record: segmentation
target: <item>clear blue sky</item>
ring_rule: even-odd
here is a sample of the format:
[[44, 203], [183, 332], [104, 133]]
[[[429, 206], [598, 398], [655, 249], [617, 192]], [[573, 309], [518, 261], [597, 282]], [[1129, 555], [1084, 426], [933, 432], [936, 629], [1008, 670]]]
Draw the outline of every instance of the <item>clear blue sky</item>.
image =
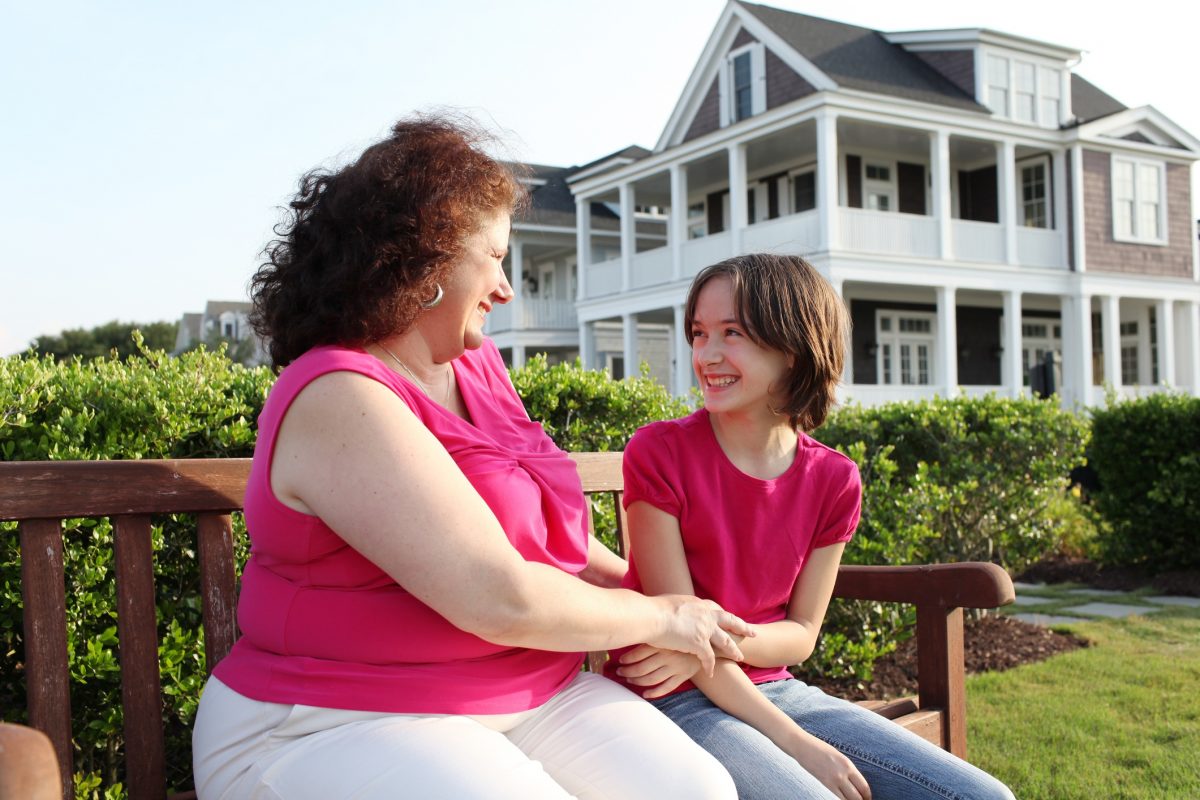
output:
[[[39, 334], [119, 320], [173, 320], [213, 299], [243, 299], [259, 253], [302, 171], [350, 157], [408, 111], [437, 106], [461, 107], [502, 132], [515, 158], [549, 164], [581, 164], [632, 143], [653, 147], [724, 4], [723, 0], [511, 0], [507, 2], [262, 1], [182, 3], [63, 0], [19, 3], [5, 2], [0, 35], [0, 149], [5, 154], [0, 201], [0, 354], [13, 353]], [[1195, 17], [1184, 4], [1145, 0], [1132, 6], [1017, 0], [1002, 3], [775, 0], [776, 6], [883, 30], [986, 27], [1086, 50], [1078, 72], [1129, 106], [1151, 105], [1200, 137], [1200, 106], [1195, 99]]]

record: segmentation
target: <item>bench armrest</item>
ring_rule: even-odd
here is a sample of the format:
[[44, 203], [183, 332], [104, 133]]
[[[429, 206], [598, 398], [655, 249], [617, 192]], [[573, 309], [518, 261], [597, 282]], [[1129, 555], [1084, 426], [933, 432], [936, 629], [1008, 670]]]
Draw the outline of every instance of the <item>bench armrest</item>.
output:
[[905, 566], [870, 566], [844, 565], [840, 567], [833, 595], [840, 598], [906, 603], [922, 606], [927, 605], [949, 608], [994, 608], [1012, 603], [1016, 596], [1011, 579], [1005, 570], [997, 565], [983, 562]]
[[966, 759], [965, 684], [963, 608], [993, 608], [1011, 603], [1015, 598], [1015, 590], [1007, 572], [995, 564], [979, 562], [906, 566], [872, 566], [842, 565], [839, 570], [833, 596], [840, 598], [914, 604], [917, 612], [918, 687], [920, 709], [942, 711], [941, 746], [960, 757]]

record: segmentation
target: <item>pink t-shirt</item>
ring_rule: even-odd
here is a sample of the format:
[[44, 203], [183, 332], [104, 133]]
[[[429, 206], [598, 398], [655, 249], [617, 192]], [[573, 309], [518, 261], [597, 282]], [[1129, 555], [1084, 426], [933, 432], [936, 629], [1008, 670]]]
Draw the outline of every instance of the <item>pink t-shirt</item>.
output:
[[579, 670], [583, 655], [499, 646], [459, 629], [408, 592], [350, 546], [318, 518], [295, 511], [279, 502], [270, 488], [269, 470], [278, 427], [293, 399], [315, 378], [334, 371], [355, 371], [385, 385], [406, 403], [443, 445], [500, 522], [514, 548], [527, 559], [577, 574], [587, 562], [587, 506], [573, 462], [529, 419], [493, 343], [487, 339], [478, 351], [468, 351], [452, 364], [472, 425], [430, 401], [420, 389], [365, 352], [337, 347], [316, 347], [288, 366], [277, 381], [259, 418], [259, 432], [244, 505], [252, 550], [242, 578], [237, 620], [243, 635], [213, 673], [234, 690], [256, 700], [332, 708], [407, 713], [511, 713], [536, 707], [558, 692]]
[[[850, 540], [859, 521], [862, 482], [855, 464], [844, 455], [801, 433], [793, 463], [782, 475], [767, 481], [747, 475], [730, 462], [716, 440], [707, 411], [702, 409], [683, 419], [653, 423], [638, 430], [624, 451], [624, 506], [643, 501], [677, 518], [696, 596], [714, 601], [752, 624], [764, 624], [784, 619], [797, 578], [814, 549]], [[741, 665], [755, 684], [790, 677], [786, 667], [757, 667]], [[623, 586], [641, 591], [636, 561], [632, 559]], [[615, 673], [616, 659], [629, 648], [615, 651], [606, 668], [606, 675], [623, 683]], [[676, 692], [694, 688], [687, 681]]]

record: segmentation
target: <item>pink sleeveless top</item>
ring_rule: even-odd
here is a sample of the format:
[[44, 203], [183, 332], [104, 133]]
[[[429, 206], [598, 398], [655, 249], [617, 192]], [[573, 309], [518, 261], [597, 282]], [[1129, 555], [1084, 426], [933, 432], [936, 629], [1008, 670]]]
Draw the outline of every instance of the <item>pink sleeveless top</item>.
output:
[[452, 364], [472, 425], [430, 401], [420, 389], [365, 352], [337, 347], [316, 347], [288, 366], [279, 377], [260, 416], [258, 437], [246, 495], [245, 512], [252, 550], [243, 575], [238, 610], [241, 637], [213, 674], [243, 696], [263, 701], [344, 709], [408, 713], [508, 714], [536, 707], [555, 694], [578, 673], [583, 656], [495, 645], [453, 626], [352, 548], [318, 518], [284, 506], [272, 493], [269, 472], [277, 430], [293, 399], [315, 378], [334, 371], [356, 371], [390, 388], [438, 438], [495, 515], [515, 549], [528, 561], [544, 563], [577, 575], [587, 562], [587, 506], [573, 462], [529, 419], [493, 343], [487, 339], [480, 350], [467, 352]]

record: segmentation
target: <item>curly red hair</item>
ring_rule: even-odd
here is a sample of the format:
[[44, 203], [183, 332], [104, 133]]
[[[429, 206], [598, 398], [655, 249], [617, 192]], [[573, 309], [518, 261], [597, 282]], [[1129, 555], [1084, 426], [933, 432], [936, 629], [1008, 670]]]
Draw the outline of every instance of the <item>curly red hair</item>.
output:
[[387, 138], [369, 147], [355, 162], [336, 172], [315, 170], [303, 176], [288, 219], [274, 230], [278, 237], [263, 251], [266, 259], [251, 280], [252, 322], [259, 335], [269, 339], [272, 362], [281, 368], [317, 345], [361, 346], [406, 331], [461, 251], [465, 238], [499, 212], [515, 213], [527, 203], [527, 194], [509, 167], [485, 154], [480, 146], [490, 140], [470, 123], [441, 116], [418, 116], [398, 121]]

